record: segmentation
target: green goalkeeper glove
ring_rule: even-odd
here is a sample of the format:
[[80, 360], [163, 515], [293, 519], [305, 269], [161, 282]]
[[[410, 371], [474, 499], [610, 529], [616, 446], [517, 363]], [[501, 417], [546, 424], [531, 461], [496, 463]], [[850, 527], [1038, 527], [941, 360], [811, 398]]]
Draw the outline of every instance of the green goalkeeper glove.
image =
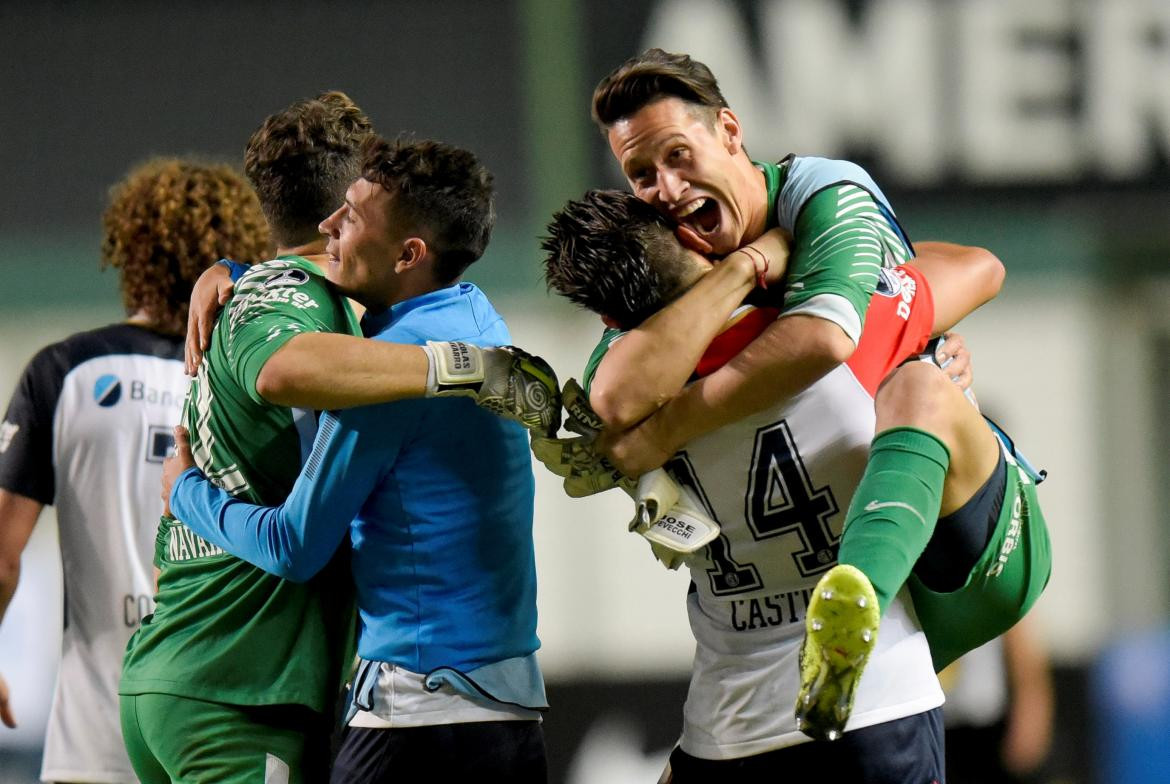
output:
[[429, 341], [424, 348], [429, 358], [427, 397], [465, 396], [474, 398], [477, 405], [507, 419], [518, 422], [533, 432], [548, 436], [554, 436], [560, 427], [561, 398], [555, 373], [545, 360], [512, 346], [482, 348], [462, 341], [441, 342]]

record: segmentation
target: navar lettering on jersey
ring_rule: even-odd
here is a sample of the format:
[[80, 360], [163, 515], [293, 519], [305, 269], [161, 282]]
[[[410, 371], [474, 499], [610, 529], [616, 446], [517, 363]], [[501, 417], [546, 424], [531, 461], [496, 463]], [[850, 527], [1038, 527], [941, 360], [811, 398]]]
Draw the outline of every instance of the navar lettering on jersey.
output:
[[179, 521], [175, 521], [171, 529], [171, 533], [168, 543], [168, 559], [173, 562], [188, 561], [200, 558], [222, 555], [224, 550], [200, 537]]

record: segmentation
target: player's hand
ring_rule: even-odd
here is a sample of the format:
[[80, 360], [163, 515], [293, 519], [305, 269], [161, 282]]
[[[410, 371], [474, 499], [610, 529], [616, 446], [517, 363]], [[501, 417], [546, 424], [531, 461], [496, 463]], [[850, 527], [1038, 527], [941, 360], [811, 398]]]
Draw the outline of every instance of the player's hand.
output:
[[184, 365], [186, 374], [192, 377], [196, 374], [204, 353], [210, 345], [211, 334], [219, 311], [230, 296], [234, 289], [229, 270], [222, 264], [215, 264], [202, 273], [193, 287], [189, 307], [186, 339], [184, 349]]
[[564, 478], [563, 486], [567, 495], [574, 498], [584, 497], [619, 487], [632, 492], [635, 483], [626, 477], [593, 449], [591, 438], [586, 436], [547, 438], [533, 434], [531, 445], [534, 456], [553, 473]]
[[482, 348], [461, 341], [441, 342], [429, 341], [426, 346], [431, 365], [426, 396], [473, 396], [477, 405], [507, 419], [518, 422], [535, 433], [549, 437], [555, 436], [560, 426], [561, 410], [561, 396], [555, 372], [545, 360], [512, 346]]
[[729, 254], [723, 261], [735, 263], [747, 262], [754, 273], [758, 287], [766, 288], [782, 279], [787, 270], [791, 236], [780, 227], [770, 230], [753, 242]]
[[5, 679], [0, 674], [0, 721], [9, 728], [16, 728], [17, 726], [14, 716], [11, 709], [8, 686]]
[[179, 476], [188, 469], [195, 466], [189, 442], [189, 434], [186, 428], [180, 425], [174, 428], [175, 445], [173, 454], [167, 457], [163, 463], [162, 486], [161, 496], [164, 504], [164, 515], [171, 516], [169, 501], [172, 489]]
[[550, 438], [533, 434], [531, 445], [535, 457], [555, 474], [565, 478], [564, 489], [571, 498], [583, 497], [619, 487], [632, 493], [635, 483], [620, 472], [594, 448], [594, 442], [604, 426], [602, 420], [592, 409], [584, 391], [575, 379], [570, 378], [564, 385], [560, 396], [567, 415], [564, 426], [577, 436]]
[[654, 469], [662, 467], [677, 451], [678, 445], [674, 444], [666, 434], [660, 433], [656, 426], [654, 417], [650, 417], [635, 427], [619, 433], [604, 430], [598, 437], [594, 448], [626, 476], [636, 478]]
[[944, 334], [944, 341], [935, 354], [935, 360], [953, 382], [965, 391], [969, 390], [973, 382], [973, 372], [970, 353], [962, 336], [955, 332], [948, 332]]

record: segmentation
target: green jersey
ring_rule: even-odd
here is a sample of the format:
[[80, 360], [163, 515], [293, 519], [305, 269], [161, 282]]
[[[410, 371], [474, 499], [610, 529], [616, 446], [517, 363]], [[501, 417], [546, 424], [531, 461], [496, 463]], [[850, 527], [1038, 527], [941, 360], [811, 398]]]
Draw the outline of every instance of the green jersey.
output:
[[[322, 712], [330, 708], [354, 641], [354, 606], [347, 554], [343, 554], [309, 582], [298, 584], [275, 577], [203, 540], [179, 521], [163, 518], [157, 535], [155, 564], [160, 570], [155, 613], [145, 620], [127, 647], [120, 694], [160, 693], [239, 705], [302, 704]], [[235, 292], [218, 319], [209, 349], [189, 392], [183, 415], [197, 466], [215, 483], [251, 503], [278, 505], [288, 496], [317, 431], [314, 414], [267, 403], [255, 390], [263, 364], [293, 336], [306, 332], [360, 333], [353, 312], [310, 261], [294, 256], [286, 256], [254, 267], [238, 281]]]

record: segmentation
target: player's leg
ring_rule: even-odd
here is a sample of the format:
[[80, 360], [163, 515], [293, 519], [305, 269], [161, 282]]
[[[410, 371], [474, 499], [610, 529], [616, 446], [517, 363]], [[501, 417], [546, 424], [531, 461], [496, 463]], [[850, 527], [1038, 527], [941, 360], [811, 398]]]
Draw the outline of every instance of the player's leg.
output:
[[419, 779], [429, 779], [508, 784], [544, 784], [547, 780], [547, 767], [543, 731], [540, 722], [524, 720], [453, 723], [416, 727], [375, 729], [371, 728], [347, 727], [329, 779], [336, 784], [376, 784]]
[[938, 528], [907, 584], [919, 619], [928, 640], [935, 667], [938, 671], [958, 657], [1007, 631], [1026, 614], [1046, 586], [1052, 568], [1049, 536], [1032, 477], [1004, 453], [992, 477], [964, 506], [939, 522]]
[[161, 781], [213, 781], [228, 784], [311, 784], [325, 780], [328, 766], [328, 726], [322, 717], [303, 706], [236, 706], [162, 694], [147, 694], [136, 697], [137, 718], [144, 742], [168, 777]]
[[936, 521], [958, 511], [985, 485], [995, 470], [1001, 453], [998, 441], [981, 416], [943, 372], [929, 363], [911, 362], [895, 370], [879, 390], [875, 404], [877, 417], [875, 437], [866, 469], [847, 514], [838, 563], [852, 565], [865, 574], [873, 585], [882, 613], [905, 582], [936, 531]]
[[677, 747], [670, 755], [671, 784], [708, 784], [714, 782], [810, 781], [858, 784], [904, 784], [908, 782], [942, 781], [945, 764], [941, 709], [936, 709], [852, 731], [836, 742], [814, 741], [742, 758], [723, 760], [707, 760], [694, 757]]
[[806, 618], [806, 637], [801, 653], [801, 686], [796, 705], [797, 726], [812, 737], [833, 739], [842, 733], [852, 707], [853, 695], [875, 641], [881, 614], [906, 581], [934, 533], [938, 517], [962, 507], [987, 481], [995, 469], [1000, 449], [994, 435], [962, 393], [936, 366], [914, 361], [897, 369], [883, 384], [876, 397], [877, 429], [867, 466], [847, 513], [837, 566], [825, 575], [814, 591]]
[[151, 695], [124, 695], [119, 698], [122, 733], [127, 752], [133, 768], [141, 784], [170, 784], [171, 778], [152, 751], [144, 735], [143, 723], [139, 716], [138, 701]]

